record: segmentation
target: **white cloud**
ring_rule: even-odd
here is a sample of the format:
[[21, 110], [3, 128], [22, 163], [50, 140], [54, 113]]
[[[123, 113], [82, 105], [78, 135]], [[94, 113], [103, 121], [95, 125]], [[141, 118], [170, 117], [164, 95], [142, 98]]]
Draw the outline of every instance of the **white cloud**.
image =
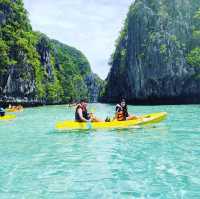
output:
[[84, 0], [42, 0], [24, 0], [25, 6], [28, 11], [30, 16], [30, 20], [34, 30], [38, 30], [46, 34], [50, 37], [77, 48], [81, 50], [85, 54], [89, 61], [94, 72], [98, 74], [104, 79], [107, 75], [110, 68], [107, 63], [111, 54], [114, 50], [114, 44], [123, 25], [123, 21], [125, 20], [127, 12], [132, 0]]

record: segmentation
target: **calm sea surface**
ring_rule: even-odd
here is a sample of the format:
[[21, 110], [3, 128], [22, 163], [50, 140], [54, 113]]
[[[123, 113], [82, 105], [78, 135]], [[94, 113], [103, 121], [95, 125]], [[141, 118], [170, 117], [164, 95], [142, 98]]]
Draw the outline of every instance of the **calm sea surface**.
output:
[[[0, 199], [72, 199], [95, 199], [99, 198], [112, 199], [128, 199], [200, 199], [200, 105], [188, 105], [186, 106], [129, 106], [129, 113], [141, 114], [165, 111], [169, 114], [167, 120], [158, 124], [141, 128], [137, 128], [117, 130], [79, 131], [61, 133], [57, 132], [54, 128], [56, 121], [74, 118], [74, 109], [66, 106], [51, 106], [25, 109], [23, 113], [17, 113], [17, 120], [6, 122], [0, 122]], [[98, 117], [105, 118], [113, 114], [114, 106], [102, 104], [93, 104], [88, 107], [94, 111]]]

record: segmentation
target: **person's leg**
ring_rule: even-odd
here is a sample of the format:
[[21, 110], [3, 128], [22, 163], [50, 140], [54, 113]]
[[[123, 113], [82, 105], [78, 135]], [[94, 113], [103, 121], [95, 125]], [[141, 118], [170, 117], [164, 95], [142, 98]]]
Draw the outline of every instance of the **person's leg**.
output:
[[92, 122], [104, 122], [100, 119], [95, 117], [93, 119], [92, 117]]
[[137, 116], [131, 115], [127, 117], [126, 116], [126, 120], [130, 120], [139, 119], [139, 117]]
[[94, 122], [102, 122], [104, 121], [98, 118], [93, 115], [91, 118], [91, 121]]
[[96, 117], [95, 117], [94, 113], [90, 113], [89, 115], [92, 122], [102, 122], [104, 121], [100, 119]]

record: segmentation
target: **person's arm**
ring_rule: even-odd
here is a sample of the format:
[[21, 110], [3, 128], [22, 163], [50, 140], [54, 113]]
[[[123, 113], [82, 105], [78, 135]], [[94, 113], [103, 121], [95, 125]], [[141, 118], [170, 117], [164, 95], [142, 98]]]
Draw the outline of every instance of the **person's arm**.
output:
[[118, 115], [117, 110], [115, 113], [115, 117], [114, 115], [113, 120], [116, 120]]
[[116, 111], [119, 109], [121, 109], [121, 107], [118, 103], [116, 106]]
[[89, 120], [88, 120], [83, 117], [82, 110], [83, 109], [79, 108], [78, 111], [79, 116], [81, 120], [81, 121], [86, 122], [91, 121]]
[[118, 116], [118, 113], [121, 109], [120, 105], [117, 104], [116, 107], [115, 111], [115, 115], [113, 119], [114, 120], [116, 120]]
[[139, 119], [139, 117], [138, 116], [134, 114], [134, 115], [129, 114], [127, 109], [127, 114], [126, 119], [129, 119], [127, 120], [132, 119]]
[[130, 117], [131, 116], [128, 111], [128, 108], [126, 109], [127, 113], [126, 117]]

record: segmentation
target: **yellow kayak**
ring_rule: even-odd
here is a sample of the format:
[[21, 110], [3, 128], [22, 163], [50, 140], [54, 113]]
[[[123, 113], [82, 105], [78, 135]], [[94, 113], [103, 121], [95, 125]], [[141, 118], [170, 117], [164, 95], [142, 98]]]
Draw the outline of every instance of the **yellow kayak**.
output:
[[137, 119], [135, 119], [127, 121], [120, 121], [102, 122], [83, 122], [67, 121], [57, 122], [56, 127], [57, 130], [63, 130], [82, 129], [92, 129], [111, 128], [124, 128], [131, 127], [137, 125], [141, 125], [148, 124], [157, 123], [163, 120], [167, 117], [167, 113], [165, 112], [161, 112], [159, 113], [155, 113], [144, 115], [140, 117]]
[[22, 109], [8, 109], [10, 108], [6, 109], [5, 108], [6, 112], [22, 112], [24, 110]]
[[1, 117], [0, 115], [0, 121], [11, 120], [16, 118], [16, 115], [7, 115], [3, 116]]

